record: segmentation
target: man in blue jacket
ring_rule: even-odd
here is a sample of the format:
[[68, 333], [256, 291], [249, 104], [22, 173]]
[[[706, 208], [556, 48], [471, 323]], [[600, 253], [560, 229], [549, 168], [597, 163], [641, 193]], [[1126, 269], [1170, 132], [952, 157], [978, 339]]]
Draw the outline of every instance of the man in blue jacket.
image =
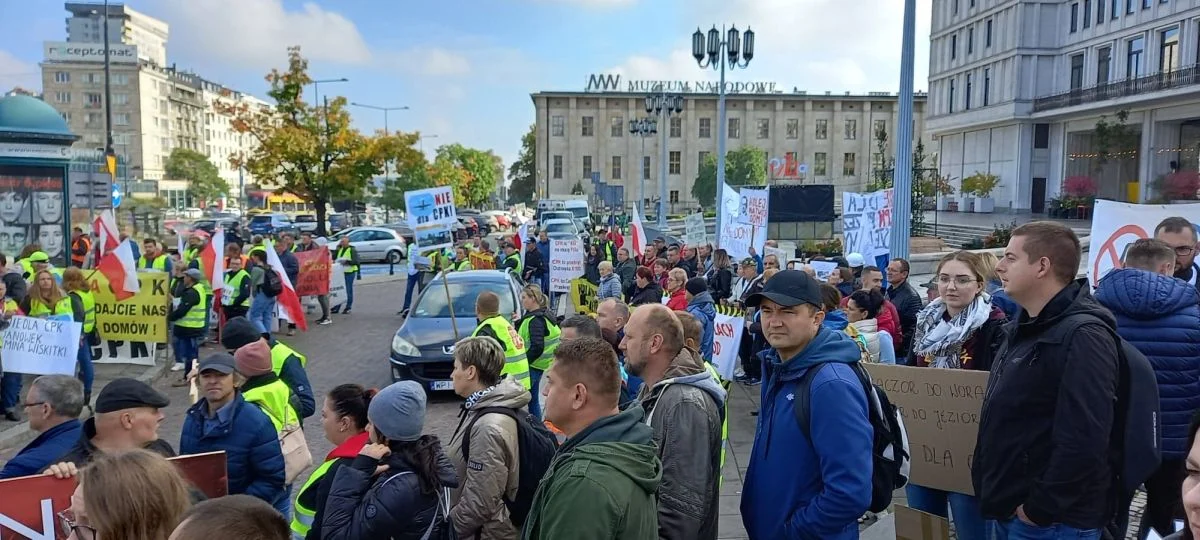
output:
[[1162, 461], [1157, 472], [1146, 481], [1147, 501], [1142, 531], [1152, 526], [1164, 537], [1174, 531], [1174, 520], [1184, 517], [1179, 487], [1186, 476], [1184, 462], [1188, 452], [1189, 425], [1193, 412], [1200, 409], [1200, 294], [1194, 286], [1175, 277], [1176, 253], [1170, 244], [1154, 239], [1141, 239], [1134, 242], [1125, 255], [1124, 268], [1114, 270], [1099, 281], [1096, 299], [1116, 316], [1118, 334], [1144, 354], [1153, 367], [1158, 382], [1162, 423]]
[[13, 478], [37, 474], [49, 466], [70, 449], [80, 438], [82, 425], [78, 419], [84, 405], [83, 385], [77, 378], [66, 375], [45, 375], [34, 380], [25, 398], [24, 407], [32, 431], [39, 433], [38, 437], [25, 447], [0, 470], [0, 479]]
[[[763, 352], [764, 374], [756, 435], [740, 502], [743, 522], [750, 538], [793, 539], [858, 539], [858, 520], [869, 507], [872, 488], [872, 445], [874, 433], [868, 415], [866, 392], [851, 365], [860, 359], [859, 349], [848, 335], [824, 327], [820, 284], [801, 270], [783, 270], [768, 281], [761, 292], [748, 296], [746, 305], [760, 309], [762, 330], [771, 348]], [[809, 392], [811, 438], [801, 429], [793, 406], [798, 392]], [[810, 369], [817, 369], [807, 389], [796, 383]]]
[[199, 361], [199, 385], [204, 397], [187, 411], [181, 433], [180, 450], [183, 455], [217, 451], [225, 451], [229, 493], [252, 495], [278, 508], [287, 495], [285, 489], [285, 464], [276, 430], [270, 419], [256, 406], [248, 405], [234, 385], [235, 358], [227, 353], [215, 353]]

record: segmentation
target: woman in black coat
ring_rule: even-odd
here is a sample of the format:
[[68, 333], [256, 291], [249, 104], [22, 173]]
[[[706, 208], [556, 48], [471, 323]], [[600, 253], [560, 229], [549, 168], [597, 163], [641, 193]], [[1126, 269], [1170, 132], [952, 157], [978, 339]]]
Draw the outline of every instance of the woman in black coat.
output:
[[711, 294], [718, 304], [723, 300], [730, 298], [732, 294], [733, 273], [731, 261], [726, 249], [718, 249], [713, 252], [712, 258], [713, 262], [712, 267], [706, 272], [705, 277]]
[[637, 268], [633, 286], [628, 303], [633, 306], [658, 303], [662, 303], [663, 292], [662, 288], [654, 278], [653, 272], [648, 268], [643, 266]]

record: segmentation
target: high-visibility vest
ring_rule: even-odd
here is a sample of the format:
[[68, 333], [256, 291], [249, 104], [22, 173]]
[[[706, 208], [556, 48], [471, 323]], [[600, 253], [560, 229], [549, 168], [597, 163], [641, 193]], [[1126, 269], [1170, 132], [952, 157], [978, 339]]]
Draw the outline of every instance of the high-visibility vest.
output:
[[456, 271], [461, 271], [472, 270], [472, 267], [469, 258], [467, 258], [456, 262], [451, 265], [451, 270]]
[[294, 515], [290, 525], [293, 540], [304, 540], [315, 521], [316, 509], [307, 508], [302, 503], [302, 497], [305, 491], [322, 479], [337, 460], [337, 458], [325, 461], [317, 468], [299, 490], [294, 505]]
[[29, 280], [33, 275], [33, 270], [32, 263], [26, 259], [21, 259], [17, 261], [18, 265], [22, 268], [22, 275], [24, 279]]
[[515, 271], [519, 276], [523, 270], [521, 260], [520, 253], [514, 253], [511, 255], [507, 256], [505, 262], [515, 259], [516, 265]]
[[166, 265], [168, 258], [165, 254], [160, 254], [159, 256], [149, 262], [144, 255], [138, 258], [137, 269], [150, 269], [162, 271], [166, 272]]
[[[338, 247], [335, 259], [341, 259], [352, 260], [352, 254], [353, 246], [348, 246], [346, 247]], [[353, 273], [359, 271], [359, 266], [355, 264], [349, 264], [344, 269], [344, 273]]]
[[[721, 473], [719, 487], [723, 486], [723, 473], [728, 442], [728, 397], [724, 404], [721, 439], [720, 468]], [[708, 372], [718, 384], [727, 389], [715, 367], [709, 362], [703, 362]]]
[[[560, 342], [561, 331], [558, 325], [546, 317], [541, 317], [545, 320], [547, 332], [543, 338], [544, 344], [544, 348], [540, 357], [531, 361], [530, 366], [535, 369], [542, 371], [548, 370], [553, 362], [553, 356], [556, 349]], [[530, 321], [535, 317], [539, 317], [542, 315], [528, 315], [519, 322], [519, 333], [525, 343], [529, 343], [531, 339], [529, 332]]]
[[95, 327], [96, 316], [95, 313], [95, 301], [93, 293], [89, 290], [77, 290], [70, 293], [79, 297], [84, 309], [84, 314], [83, 333], [90, 333]]
[[226, 274], [225, 281], [226, 286], [223, 291], [222, 305], [233, 307], [247, 307], [250, 300], [248, 295], [235, 305], [233, 301], [237, 296], [240, 291], [243, 279], [249, 279], [249, 274], [243, 269], [231, 275]]
[[[20, 313], [20, 308], [17, 302], [11, 298], [5, 297], [3, 301], [4, 303], [5, 313], [11, 316]], [[0, 349], [3, 345], [3, 333], [0, 333]]]
[[185, 267], [189, 265], [193, 259], [194, 259], [198, 256], [200, 252], [200, 248], [189, 247], [185, 249], [183, 254], [181, 254], [181, 259]]
[[287, 384], [278, 379], [270, 383], [242, 392], [245, 400], [258, 406], [271, 420], [277, 432], [281, 432], [285, 426], [299, 423], [299, 416], [290, 403], [291, 391]]
[[205, 327], [207, 319], [207, 293], [206, 289], [202, 283], [195, 283], [192, 288], [199, 294], [199, 302], [188, 310], [184, 317], [175, 322], [178, 327], [201, 329]]
[[69, 296], [61, 298], [52, 309], [41, 301], [35, 298], [30, 298], [30, 310], [28, 314], [29, 317], [42, 318], [58, 315], [63, 315], [73, 317], [74, 313], [70, 297]]
[[272, 369], [277, 376], [280, 375], [283, 365], [289, 356], [294, 355], [299, 358], [302, 368], [306, 367], [306, 357], [281, 342], [277, 341], [271, 349], [272, 365]]
[[531, 387], [529, 364], [526, 354], [525, 344], [521, 336], [509, 321], [500, 315], [494, 315], [481, 322], [472, 333], [471, 337], [477, 336], [483, 327], [490, 327], [499, 340], [504, 350], [505, 358], [505, 364], [501, 375], [509, 375], [523, 385], [528, 391]]
[[247, 252], [247, 256], [252, 256], [256, 251], [261, 252], [265, 255], [266, 251], [265, 246], [261, 245], [255, 245]]
[[79, 237], [72, 242], [72, 250], [73, 252], [78, 242], [82, 241], [84, 248], [84, 254], [82, 255], [71, 254], [71, 261], [81, 267], [86, 260], [88, 252], [90, 252], [92, 244], [89, 238], [85, 235]]

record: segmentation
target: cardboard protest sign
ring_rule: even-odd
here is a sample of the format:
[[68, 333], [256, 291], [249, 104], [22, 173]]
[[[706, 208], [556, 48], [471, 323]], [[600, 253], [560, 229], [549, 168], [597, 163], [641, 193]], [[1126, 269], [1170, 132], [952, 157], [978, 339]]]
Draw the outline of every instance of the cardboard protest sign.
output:
[[740, 193], [740, 200], [738, 222], [757, 227], [766, 227], [768, 223], [768, 212], [769, 204], [767, 188], [759, 189], [751, 189], [743, 187]]
[[576, 314], [592, 315], [596, 312], [598, 304], [597, 294], [599, 286], [595, 285], [583, 278], [577, 278], [570, 281], [570, 296]]
[[329, 283], [328, 302], [331, 309], [335, 306], [339, 306], [346, 301], [346, 292], [344, 267], [340, 263], [334, 262], [331, 267]]
[[725, 249], [730, 256], [736, 261], [750, 256], [749, 251], [752, 246], [757, 251], [763, 247], [767, 239], [767, 227], [757, 227], [739, 222], [740, 198], [737, 191], [726, 185], [722, 187], [722, 206], [724, 213], [721, 222], [721, 226], [717, 233], [718, 238], [717, 247]]
[[494, 256], [478, 252], [470, 252], [469, 258], [472, 269], [478, 270], [483, 269], [495, 269], [496, 267]]
[[448, 186], [404, 192], [409, 225], [414, 229], [414, 241], [419, 248], [426, 249], [448, 247], [453, 244], [453, 228], [457, 221], [457, 216], [452, 187]]
[[829, 277], [837, 268], [837, 263], [832, 261], [810, 261], [808, 264], [813, 267], [816, 274], [817, 279], [822, 282], [827, 281]]
[[78, 350], [83, 324], [68, 320], [44, 319], [20, 316], [13, 316], [9, 326], [3, 333], [3, 349], [4, 371], [9, 372], [41, 375], [54, 374], [74, 375]]
[[892, 224], [893, 190], [887, 189], [865, 194], [846, 192], [842, 193], [844, 250], [846, 254], [859, 253], [870, 261], [877, 257], [887, 255], [890, 250], [890, 232]]
[[[55, 514], [69, 509], [71, 496], [77, 486], [77, 478], [59, 479], [52, 476], [37, 475], [11, 479], [0, 480], [0, 539], [54, 540], [67, 537], [71, 531], [61, 531]], [[177, 466], [184, 477], [209, 499], [228, 495], [226, 456], [223, 451], [177, 457], [169, 459]]]
[[549, 287], [550, 292], [569, 292], [571, 288], [571, 280], [584, 275], [584, 249], [580, 238], [550, 238]]
[[712, 363], [719, 375], [725, 380], [733, 380], [735, 368], [738, 362], [738, 356], [741, 340], [744, 336], [745, 324], [745, 314], [742, 310], [728, 306], [716, 305], [717, 312], [714, 322], [713, 351]]
[[163, 271], [139, 271], [138, 275], [140, 290], [132, 296], [119, 301], [114, 294], [107, 278], [101, 272], [88, 272], [87, 278], [95, 299], [96, 327], [102, 339], [166, 343], [169, 327], [167, 320], [170, 302], [169, 287], [169, 276]]
[[897, 540], [949, 540], [949, 521], [945, 518], [896, 504], [894, 508], [895, 520], [895, 536]]
[[1186, 217], [1200, 229], [1200, 203], [1190, 204], [1154, 205], [1144, 204], [1122, 203], [1105, 200], [1096, 200], [1091, 229], [1091, 246], [1088, 252], [1087, 273], [1090, 281], [1094, 287], [1102, 277], [1113, 269], [1122, 267], [1121, 260], [1128, 245], [1139, 239], [1153, 237], [1155, 227], [1163, 220], [1169, 217]]
[[151, 366], [155, 364], [155, 358], [157, 350], [157, 344], [152, 342], [109, 340], [102, 340], [98, 346], [92, 347], [93, 363], [130, 364]]
[[690, 246], [699, 246], [704, 244], [706, 240], [706, 228], [703, 214], [699, 212], [685, 216], [685, 231], [684, 242]]
[[889, 400], [901, 410], [908, 437], [911, 457], [910, 483], [942, 490], [974, 495], [970, 472], [977, 436], [980, 412], [989, 373], [979, 371], [914, 367], [880, 364], [864, 364], [874, 382], [886, 392]]
[[294, 253], [299, 263], [300, 271], [295, 287], [297, 296], [314, 296], [328, 294], [332, 261], [328, 247], [320, 247], [313, 250]]

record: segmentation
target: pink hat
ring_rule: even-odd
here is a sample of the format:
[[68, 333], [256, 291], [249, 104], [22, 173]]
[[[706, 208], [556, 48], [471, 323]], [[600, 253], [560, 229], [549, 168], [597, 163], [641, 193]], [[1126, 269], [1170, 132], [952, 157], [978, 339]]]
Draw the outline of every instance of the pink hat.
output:
[[245, 377], [251, 377], [272, 372], [273, 368], [270, 348], [265, 339], [260, 339], [237, 349], [234, 354], [237, 371]]

